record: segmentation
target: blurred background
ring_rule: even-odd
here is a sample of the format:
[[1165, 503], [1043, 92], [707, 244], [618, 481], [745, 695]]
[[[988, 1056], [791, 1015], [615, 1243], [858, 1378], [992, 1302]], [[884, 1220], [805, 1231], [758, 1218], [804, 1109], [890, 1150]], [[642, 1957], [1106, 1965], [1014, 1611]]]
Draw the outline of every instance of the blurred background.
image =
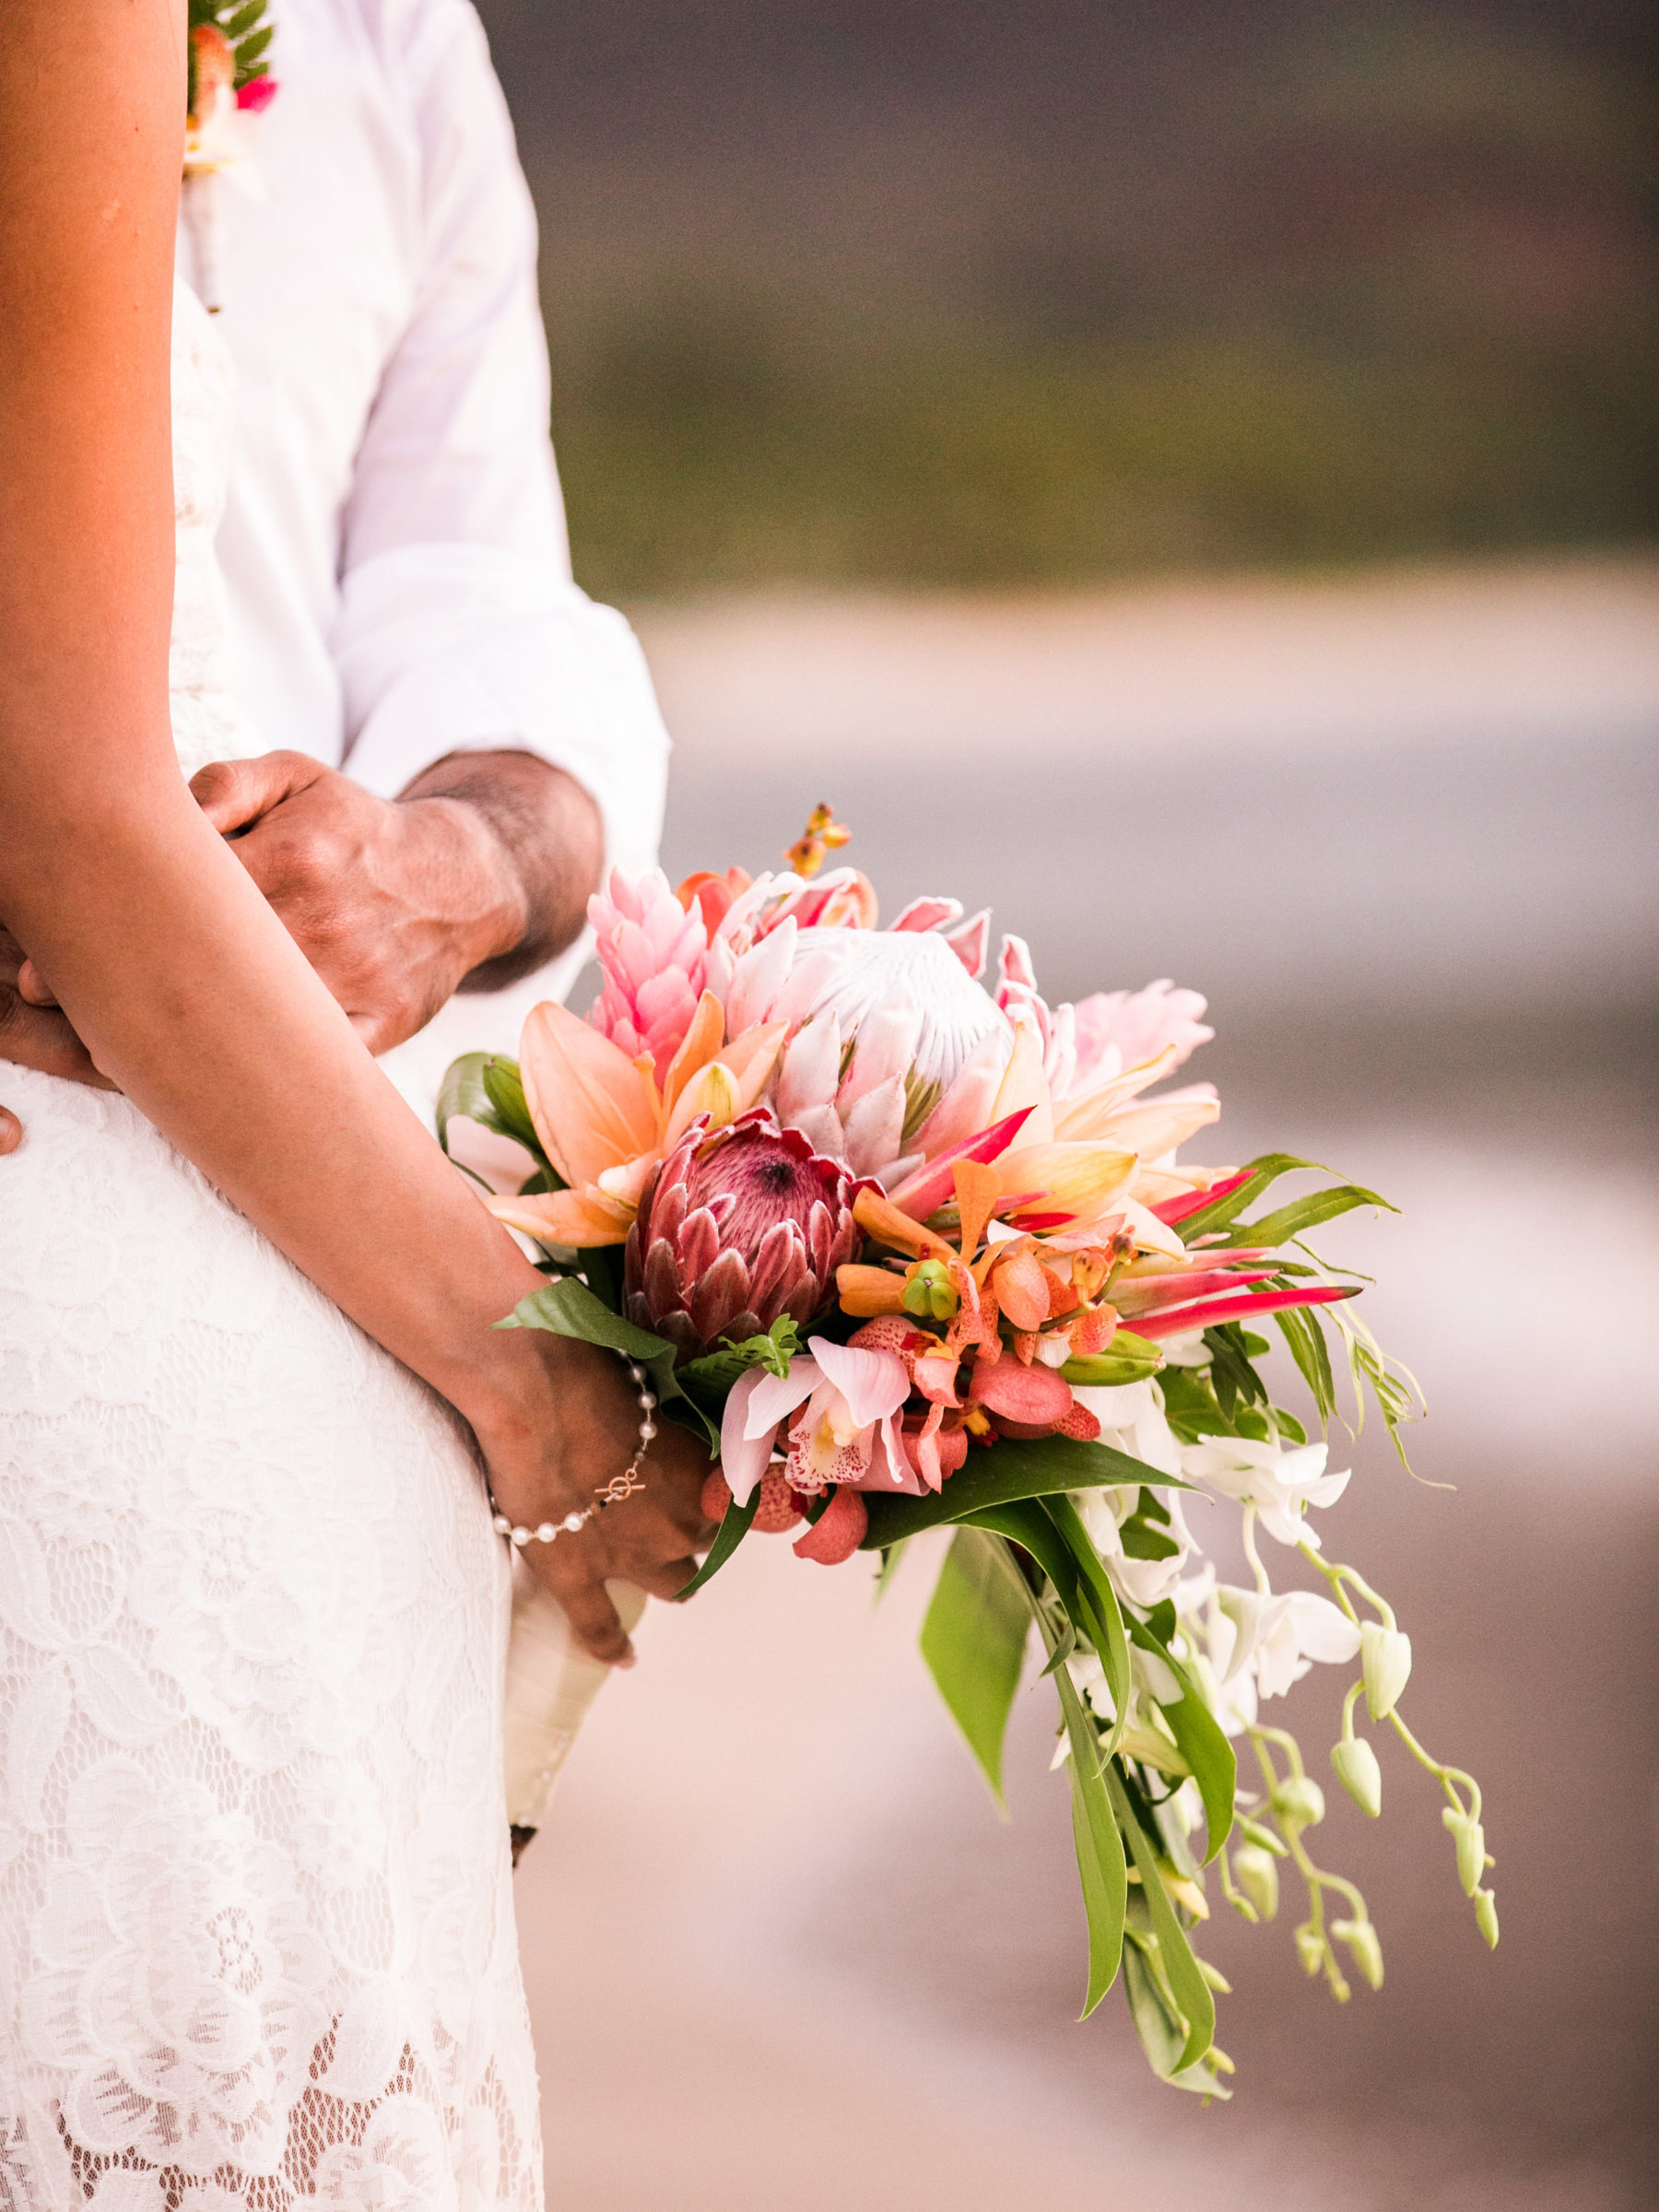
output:
[[1659, 1676], [1653, 1613], [1659, 1547], [1659, 1175], [1655, 1171], [1659, 624], [1655, 86], [1650, 11], [1618, 0], [1297, 6], [1289, 0], [804, 1], [483, 0], [541, 215], [556, 420], [579, 578], [640, 625], [677, 744], [665, 865], [772, 865], [817, 798], [834, 800], [889, 912], [921, 890], [952, 890], [1028, 937], [1051, 999], [1168, 975], [1208, 993], [1218, 1039], [1193, 1065], [1224, 1097], [1206, 1159], [1294, 1149], [1383, 1190], [1404, 1211], [1326, 1231], [1327, 1251], [1380, 1277], [1368, 1317], [1429, 1394], [1407, 1475], [1371, 1428], [1332, 1447], [1357, 1474], [1324, 1537], [1389, 1592], [1414, 1640], [1413, 1725], [1486, 1784], [1503, 1944], [1479, 1946], [1429, 1786], [1384, 1747], [1385, 1818], [1367, 1823], [1327, 1780], [1338, 1684], [1303, 1683], [1285, 1708], [1332, 1800], [1323, 1854], [1363, 1885], [1387, 1952], [1387, 1983], [1340, 2010], [1294, 1969], [1288, 1924], [1209, 1924], [1238, 2096], [1208, 2112], [1149, 2081], [1117, 1995], [1077, 2028], [1083, 1936], [1044, 1688], [1018, 1710], [1009, 1826], [1000, 1825], [914, 1654], [928, 1565], [912, 1557], [877, 1612], [861, 1565], [826, 1575], [758, 1542], [698, 1604], [647, 1619], [639, 1668], [607, 1688], [518, 1886], [547, 2099], [550, 2203], [565, 2212], [887, 2212], [1077, 2205], [1611, 2212], [1659, 2203]]

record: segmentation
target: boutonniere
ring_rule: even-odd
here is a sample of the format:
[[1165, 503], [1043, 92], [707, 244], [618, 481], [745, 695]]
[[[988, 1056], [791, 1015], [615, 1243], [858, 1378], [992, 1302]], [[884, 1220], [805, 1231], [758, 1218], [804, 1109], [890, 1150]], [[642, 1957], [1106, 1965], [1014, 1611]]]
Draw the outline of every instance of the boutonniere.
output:
[[198, 290], [209, 312], [218, 312], [218, 217], [217, 179], [229, 171], [252, 189], [258, 189], [245, 142], [244, 118], [263, 112], [275, 97], [278, 85], [270, 73], [269, 52], [274, 35], [265, 0], [189, 0], [187, 119], [183, 170], [185, 207], [195, 250]]

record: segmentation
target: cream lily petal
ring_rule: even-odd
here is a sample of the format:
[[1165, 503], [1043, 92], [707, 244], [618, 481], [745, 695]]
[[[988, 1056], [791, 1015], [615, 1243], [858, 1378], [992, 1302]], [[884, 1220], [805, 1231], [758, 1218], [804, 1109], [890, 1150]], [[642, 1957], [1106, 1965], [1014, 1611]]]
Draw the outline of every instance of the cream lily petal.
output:
[[1035, 1021], [1028, 1018], [1015, 1022], [1016, 1036], [1013, 1053], [1000, 1084], [991, 1116], [993, 1123], [1027, 1107], [1031, 1110], [1022, 1133], [1030, 1146], [1050, 1143], [1054, 1135], [1053, 1112], [1048, 1083], [1043, 1069], [1043, 1047]]
[[700, 1068], [684, 1088], [665, 1131], [663, 1151], [670, 1151], [692, 1123], [701, 1114], [709, 1114], [713, 1128], [727, 1126], [740, 1110], [738, 1088], [728, 1066], [716, 1060]]
[[1133, 1098], [1169, 1073], [1175, 1064], [1175, 1048], [1172, 1044], [1158, 1054], [1086, 1093], [1055, 1104], [1055, 1135], [1065, 1139], [1083, 1139], [1099, 1135], [1106, 1123]]
[[[1053, 1203], [1053, 1209], [1080, 1217], [1100, 1213], [1109, 1202], [1115, 1207], [1118, 1194], [1130, 1184], [1138, 1164], [1136, 1155], [1100, 1144], [1076, 1143], [1023, 1144], [993, 1161], [1002, 1193], [1010, 1196], [1038, 1192]], [[1051, 1210], [1039, 1202], [1031, 1211]]]
[[1111, 1117], [1100, 1136], [1150, 1160], [1168, 1153], [1220, 1116], [1219, 1100], [1213, 1097], [1177, 1101], [1156, 1101], [1126, 1108]]
[[573, 1186], [595, 1182], [604, 1170], [654, 1147], [658, 1135], [633, 1063], [617, 1045], [555, 1002], [535, 1006], [526, 1020], [521, 1042], [521, 1070], [528, 1108], [545, 1150], [565, 1181]]
[[631, 1209], [636, 1209], [644, 1186], [660, 1163], [661, 1154], [654, 1150], [605, 1171], [598, 1180], [597, 1187], [605, 1195]]
[[518, 1197], [497, 1197], [485, 1201], [490, 1212], [506, 1224], [547, 1243], [578, 1249], [623, 1242], [634, 1218], [634, 1209], [590, 1186], [584, 1189]]

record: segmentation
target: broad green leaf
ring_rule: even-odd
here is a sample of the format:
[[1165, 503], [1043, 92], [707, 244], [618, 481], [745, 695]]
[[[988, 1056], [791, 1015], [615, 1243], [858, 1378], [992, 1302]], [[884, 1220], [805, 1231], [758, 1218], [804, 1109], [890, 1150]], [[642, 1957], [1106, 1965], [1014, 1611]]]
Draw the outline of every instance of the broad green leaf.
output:
[[1161, 1347], [1125, 1329], [1118, 1329], [1105, 1351], [1067, 1359], [1061, 1370], [1064, 1379], [1075, 1386], [1116, 1387], [1140, 1381], [1160, 1370], [1163, 1358]]
[[447, 1069], [438, 1096], [435, 1117], [439, 1142], [447, 1154], [449, 1123], [457, 1115], [468, 1117], [489, 1130], [520, 1143], [535, 1158], [547, 1180], [539, 1186], [551, 1191], [566, 1187], [541, 1148], [526, 1106], [517, 1065], [511, 1061], [482, 1052], [459, 1056]]
[[959, 1527], [947, 1555], [921, 1633], [921, 1651], [943, 1698], [985, 1775], [1000, 1809], [1006, 1811], [1002, 1769], [1005, 1734], [1022, 1670], [1030, 1625], [1028, 1592], [1004, 1542], [984, 1531]]
[[675, 1602], [683, 1602], [702, 1588], [730, 1558], [749, 1530], [759, 1507], [760, 1488], [758, 1483], [747, 1504], [739, 1506], [735, 1500], [730, 1503], [721, 1523], [714, 1541], [692, 1581], [677, 1594]]
[[1214, 2040], [1215, 2014], [1214, 1995], [1200, 1971], [1159, 1874], [1156, 1849], [1135, 1815], [1115, 1767], [1107, 1770], [1105, 1780], [1113, 1810], [1134, 1856], [1169, 1989], [1187, 2025], [1187, 2037], [1173, 2072], [1179, 2072], [1201, 2060]]
[[535, 1327], [606, 1347], [645, 1367], [665, 1413], [696, 1433], [714, 1455], [719, 1448], [719, 1427], [681, 1388], [675, 1371], [675, 1347], [665, 1340], [632, 1324], [603, 1302], [587, 1285], [572, 1276], [557, 1277], [537, 1291], [527, 1295], [499, 1327]]
[[1114, 1485], [1155, 1483], [1161, 1487], [1190, 1488], [1133, 1458], [1100, 1443], [1052, 1437], [1030, 1441], [1004, 1439], [989, 1449], [971, 1449], [966, 1465], [945, 1481], [942, 1491], [917, 1498], [866, 1494], [870, 1526], [863, 1548], [879, 1548], [924, 1529], [965, 1521], [987, 1507], [1035, 1497]]
[[1131, 1896], [1124, 1955], [1125, 1994], [1136, 2032], [1154, 2071], [1167, 2086], [1227, 2101], [1232, 2094], [1202, 2063], [1183, 2067], [1177, 2066], [1185, 2039], [1185, 2028], [1159, 1974], [1157, 1939], [1151, 1933], [1145, 1910], [1138, 1897]]

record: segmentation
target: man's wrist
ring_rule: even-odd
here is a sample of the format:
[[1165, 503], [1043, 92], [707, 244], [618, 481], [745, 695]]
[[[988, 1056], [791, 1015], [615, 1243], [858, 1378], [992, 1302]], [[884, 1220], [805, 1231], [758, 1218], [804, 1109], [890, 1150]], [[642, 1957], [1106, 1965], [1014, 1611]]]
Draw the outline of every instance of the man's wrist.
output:
[[396, 803], [421, 815], [438, 853], [458, 964], [457, 981], [478, 969], [512, 955], [524, 940], [530, 923], [530, 905], [516, 861], [487, 813], [463, 796], [422, 792], [417, 786]]
[[597, 888], [604, 853], [604, 830], [595, 802], [571, 776], [534, 754], [505, 750], [446, 756], [413, 782], [401, 796], [403, 804], [439, 802], [470, 811], [490, 857], [485, 878], [495, 885], [489, 929], [477, 936], [478, 957], [471, 960], [458, 987], [468, 990], [498, 989], [534, 971], [576, 940], [584, 922], [588, 899]]

